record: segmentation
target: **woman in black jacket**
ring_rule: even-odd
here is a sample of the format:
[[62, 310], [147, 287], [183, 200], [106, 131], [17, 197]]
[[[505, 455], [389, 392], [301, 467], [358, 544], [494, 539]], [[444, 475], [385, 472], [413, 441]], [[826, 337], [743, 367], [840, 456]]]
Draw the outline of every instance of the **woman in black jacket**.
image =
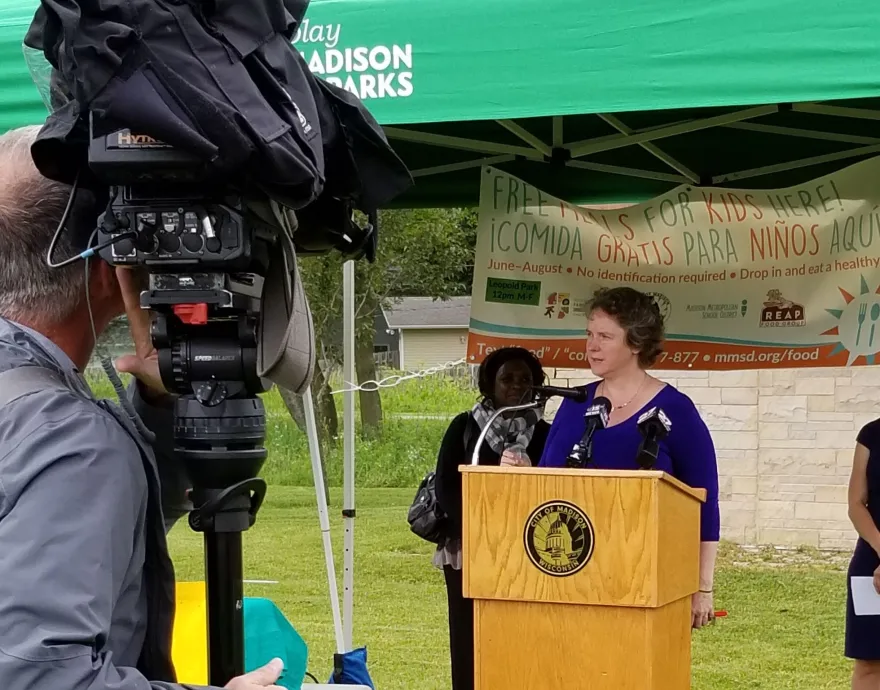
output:
[[[472, 410], [461, 413], [452, 420], [444, 436], [438, 456], [436, 475], [436, 499], [447, 516], [445, 541], [439, 545], [434, 557], [434, 565], [443, 569], [447, 591], [453, 690], [471, 690], [474, 684], [473, 633], [473, 601], [462, 597], [461, 546], [462, 518], [462, 483], [458, 465], [469, 464], [477, 440], [491, 415], [500, 407], [520, 404], [534, 399], [529, 387], [544, 383], [544, 373], [539, 360], [528, 350], [518, 347], [509, 347], [493, 351], [480, 365], [478, 382], [481, 399]], [[479, 460], [481, 465], [537, 466], [551, 425], [541, 419], [542, 410], [527, 410], [503, 414], [494, 421], [480, 449]]]

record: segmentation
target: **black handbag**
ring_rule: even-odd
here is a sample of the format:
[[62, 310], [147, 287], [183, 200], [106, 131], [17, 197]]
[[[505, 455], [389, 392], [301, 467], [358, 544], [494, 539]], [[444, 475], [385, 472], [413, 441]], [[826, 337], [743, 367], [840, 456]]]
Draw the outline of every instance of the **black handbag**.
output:
[[412, 532], [423, 539], [432, 543], [441, 544], [446, 534], [444, 529], [447, 518], [446, 514], [439, 505], [436, 495], [436, 471], [431, 471], [422, 479], [413, 502], [409, 509], [407, 518]]
[[[431, 543], [440, 544], [444, 541], [446, 536], [445, 529], [448, 517], [439, 504], [436, 494], [436, 470], [428, 472], [421, 482], [408, 512], [407, 518], [412, 532], [421, 538]], [[465, 429], [463, 446], [466, 454], [472, 434], [472, 417], [469, 417]]]

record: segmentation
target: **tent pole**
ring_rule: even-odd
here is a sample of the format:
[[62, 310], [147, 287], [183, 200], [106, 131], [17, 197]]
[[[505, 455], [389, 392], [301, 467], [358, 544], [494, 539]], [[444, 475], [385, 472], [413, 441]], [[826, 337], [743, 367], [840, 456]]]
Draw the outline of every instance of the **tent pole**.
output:
[[689, 181], [685, 176], [670, 173], [644, 170], [579, 160], [572, 160], [564, 162], [566, 167], [592, 170], [629, 177], [633, 177], [658, 180], [671, 182], [677, 184], [685, 184]]
[[712, 128], [731, 123], [757, 118], [779, 112], [779, 105], [758, 106], [722, 115], [642, 130], [634, 130], [632, 134], [621, 134], [604, 136], [570, 143], [566, 145], [573, 158], [579, 158], [598, 153], [679, 135]]
[[786, 126], [770, 125], [748, 122], [724, 124], [723, 128], [736, 129], [778, 135], [848, 143], [866, 145], [879, 144], [880, 140], [876, 137], [872, 137], [836, 132], [827, 132]]
[[514, 155], [500, 155], [499, 156], [480, 158], [462, 162], [411, 170], [411, 173], [414, 178], [437, 174], [443, 174], [487, 166], [491, 166], [516, 160]]
[[880, 111], [863, 108], [844, 107], [817, 103], [796, 103], [792, 105], [792, 110], [796, 112], [807, 113], [837, 117], [880, 121]]
[[880, 144], [870, 146], [851, 149], [834, 153], [811, 157], [768, 166], [718, 175], [711, 178], [712, 184], [719, 184], [791, 170], [862, 156], [873, 155], [880, 153]]
[[340, 611], [336, 576], [330, 531], [330, 527], [324, 482], [320, 458], [320, 445], [318, 440], [317, 427], [311, 387], [303, 395], [304, 411], [309, 448], [317, 501], [320, 529], [321, 529], [334, 626], [336, 647], [337, 653], [344, 653], [343, 627]]
[[385, 135], [390, 139], [428, 144], [443, 147], [472, 151], [485, 154], [508, 154], [534, 160], [543, 160], [543, 155], [533, 148], [500, 143], [476, 140], [452, 136], [393, 127], [384, 127]]
[[354, 489], [355, 449], [355, 366], [355, 268], [354, 261], [345, 261], [343, 269], [343, 363], [345, 387], [344, 400], [344, 492], [343, 500], [344, 544], [343, 607], [344, 639], [346, 651], [352, 650], [353, 628], [353, 584], [355, 493]]
[[552, 155], [552, 150], [551, 146], [544, 142], [539, 138], [514, 121], [509, 119], [505, 119], [496, 121], [506, 129], [527, 143], [542, 154], [548, 157]]
[[[638, 145], [653, 155], [688, 179], [693, 184], [698, 184], [700, 180], [699, 176], [684, 165], [651, 142], [644, 142]], [[633, 134], [634, 130], [626, 125], [618, 118], [611, 114], [600, 114], [599, 117], [623, 134], [628, 135]]]
[[559, 116], [552, 117], [552, 146], [555, 148], [564, 146], [564, 124], [563, 117]]

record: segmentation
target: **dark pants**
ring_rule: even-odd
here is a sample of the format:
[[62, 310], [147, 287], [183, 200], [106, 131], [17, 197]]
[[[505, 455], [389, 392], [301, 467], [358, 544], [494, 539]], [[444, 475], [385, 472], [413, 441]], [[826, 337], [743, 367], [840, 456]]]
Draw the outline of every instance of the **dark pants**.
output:
[[467, 599], [462, 596], [462, 572], [447, 565], [444, 570], [447, 591], [452, 679], [452, 690], [472, 690], [474, 686], [474, 645], [473, 622], [473, 603], [471, 599]]

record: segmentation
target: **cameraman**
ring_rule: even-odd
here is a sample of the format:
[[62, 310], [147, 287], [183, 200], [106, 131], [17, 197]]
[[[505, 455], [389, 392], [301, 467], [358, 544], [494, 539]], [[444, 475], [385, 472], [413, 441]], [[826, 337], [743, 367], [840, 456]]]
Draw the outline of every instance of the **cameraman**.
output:
[[[172, 411], [160, 378], [157, 358], [150, 341], [148, 314], [139, 307], [138, 289], [131, 270], [116, 270], [97, 258], [89, 261], [88, 286], [83, 261], [58, 270], [47, 267], [46, 254], [68, 200], [70, 188], [42, 177], [31, 161], [30, 146], [40, 128], [30, 126], [0, 135], [0, 372], [38, 366], [59, 382], [9, 401], [0, 411], [0, 684], [1, 690], [177, 690], [194, 687], [177, 685], [171, 660], [171, 637], [174, 614], [174, 576], [165, 533], [187, 510], [185, 476], [171, 458]], [[117, 368], [135, 376], [131, 401], [148, 428], [156, 434], [155, 451], [117, 405], [95, 400], [82, 375], [94, 348], [87, 300], [87, 293], [98, 335], [119, 315], [127, 314], [137, 354], [121, 358]], [[55, 262], [81, 252], [96, 223], [98, 208], [75, 204], [53, 256]], [[283, 665], [277, 658], [264, 667], [229, 681], [228, 690], [282, 689], [275, 684]], [[0, 374], [0, 398], [7, 385]]]

